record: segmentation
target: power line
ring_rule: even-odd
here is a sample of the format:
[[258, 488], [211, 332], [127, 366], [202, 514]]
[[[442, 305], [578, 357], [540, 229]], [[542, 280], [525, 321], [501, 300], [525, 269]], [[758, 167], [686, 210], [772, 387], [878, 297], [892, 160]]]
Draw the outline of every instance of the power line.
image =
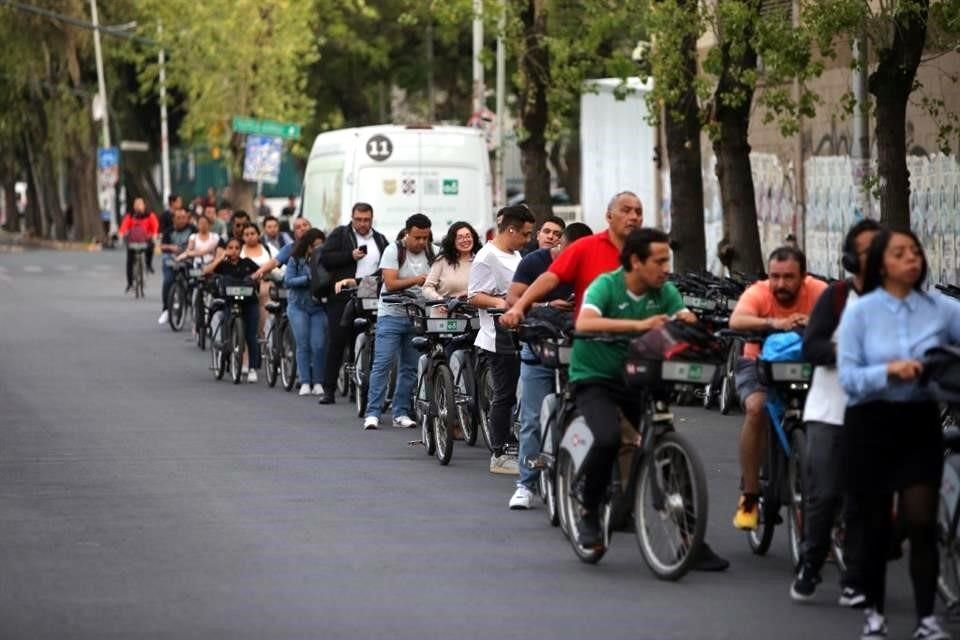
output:
[[134, 41], [143, 44], [154, 46], [158, 45], [157, 41], [134, 34], [127, 31], [110, 26], [95, 25], [91, 22], [43, 8], [13, 0], [0, 0], [0, 5], [6, 5], [16, 10], [37, 15], [74, 26], [91, 30], [96, 30], [107, 35]]

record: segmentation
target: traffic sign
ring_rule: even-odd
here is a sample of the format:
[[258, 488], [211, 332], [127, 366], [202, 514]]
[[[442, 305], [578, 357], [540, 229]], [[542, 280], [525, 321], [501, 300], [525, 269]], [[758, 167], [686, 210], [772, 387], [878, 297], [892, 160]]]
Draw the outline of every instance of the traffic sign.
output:
[[283, 145], [282, 139], [278, 137], [255, 135], [247, 135], [243, 174], [243, 179], [252, 182], [274, 184], [278, 182], [282, 157]]
[[247, 117], [235, 116], [232, 120], [232, 128], [234, 133], [243, 134], [250, 134], [291, 139], [296, 139], [300, 137], [301, 133], [301, 125], [293, 123], [286, 123], [270, 120], [261, 120]]

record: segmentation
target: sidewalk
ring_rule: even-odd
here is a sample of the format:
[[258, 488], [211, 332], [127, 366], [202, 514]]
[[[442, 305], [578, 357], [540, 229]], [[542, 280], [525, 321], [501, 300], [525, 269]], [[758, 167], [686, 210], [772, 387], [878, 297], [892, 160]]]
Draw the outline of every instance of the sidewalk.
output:
[[29, 237], [22, 233], [12, 233], [0, 228], [0, 252], [19, 252], [25, 249], [46, 249], [62, 251], [82, 251], [93, 252], [102, 250], [101, 245], [97, 242], [60, 241]]

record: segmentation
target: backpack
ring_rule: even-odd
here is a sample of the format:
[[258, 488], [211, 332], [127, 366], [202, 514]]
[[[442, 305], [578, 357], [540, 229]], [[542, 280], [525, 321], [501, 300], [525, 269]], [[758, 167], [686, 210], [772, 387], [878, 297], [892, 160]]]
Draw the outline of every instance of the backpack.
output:
[[804, 362], [802, 350], [803, 340], [801, 334], [790, 330], [789, 332], [777, 333], [771, 335], [764, 341], [760, 357], [762, 360], [772, 362]]
[[131, 243], [144, 243], [148, 242], [149, 238], [145, 228], [146, 218], [138, 218], [135, 216], [131, 216], [131, 226], [127, 236], [127, 241]]
[[333, 282], [330, 274], [321, 261], [322, 250], [318, 250], [313, 252], [310, 258], [309, 268], [311, 277], [310, 284], [311, 294], [318, 300], [329, 295], [332, 289]]

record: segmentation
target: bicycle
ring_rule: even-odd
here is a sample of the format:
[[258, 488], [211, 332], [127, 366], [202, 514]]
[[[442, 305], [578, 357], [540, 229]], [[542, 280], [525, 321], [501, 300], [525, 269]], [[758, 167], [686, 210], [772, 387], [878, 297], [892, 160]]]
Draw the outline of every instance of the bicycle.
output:
[[343, 292], [351, 292], [353, 296], [345, 315], [351, 314], [354, 328], [359, 331], [352, 345], [348, 344], [346, 356], [344, 360], [344, 370], [350, 380], [353, 390], [358, 417], [364, 417], [367, 405], [367, 398], [372, 367], [375, 330], [379, 298], [375, 297], [359, 297], [357, 287], [343, 288]]
[[[627, 479], [621, 479], [619, 465], [614, 463], [611, 483], [600, 505], [602, 544], [589, 548], [580, 545], [576, 516], [582, 508], [581, 494], [583, 478], [580, 472], [594, 440], [593, 433], [576, 408], [572, 391], [566, 391], [556, 424], [564, 424], [558, 452], [555, 489], [561, 525], [580, 561], [592, 564], [600, 561], [609, 546], [616, 513], [632, 513], [637, 541], [647, 566], [658, 579], [674, 581], [680, 579], [691, 569], [705, 538], [708, 509], [706, 477], [699, 455], [687, 439], [676, 432], [668, 401], [674, 384], [704, 383], [712, 377], [718, 357], [695, 360], [653, 360], [631, 353], [624, 363], [624, 383], [631, 394], [637, 394], [643, 409], [638, 417]], [[627, 334], [577, 334], [574, 339], [623, 343], [631, 337]], [[663, 541], [656, 539], [661, 531], [666, 535]]]
[[[759, 523], [756, 529], [747, 532], [748, 544], [755, 555], [765, 555], [770, 548], [776, 526], [783, 522], [780, 512], [782, 506], [786, 505], [789, 546], [794, 567], [800, 562], [800, 549], [803, 539], [803, 471], [805, 467], [806, 435], [802, 419], [803, 409], [813, 372], [813, 366], [803, 361], [768, 361], [758, 358], [756, 364], [759, 380], [767, 389], [765, 408], [770, 426], [760, 470]], [[739, 339], [746, 343], [762, 344], [768, 336], [749, 332], [725, 331], [726, 336]], [[837, 560], [842, 563], [842, 553]]]
[[220, 318], [218, 322], [211, 321], [211, 368], [216, 380], [222, 379], [228, 367], [234, 384], [241, 383], [243, 356], [246, 348], [244, 326], [242, 314], [242, 305], [255, 299], [255, 287], [250, 281], [245, 279], [239, 283], [229, 283], [221, 279], [220, 288], [221, 296], [214, 300], [210, 308], [211, 318], [217, 313]]
[[288, 290], [275, 284], [270, 289], [270, 300], [265, 307], [269, 315], [265, 328], [266, 335], [263, 342], [264, 353], [262, 360], [265, 382], [270, 388], [275, 387], [279, 378], [284, 391], [291, 392], [295, 385], [297, 374], [295, 338], [286, 311], [288, 294]]
[[145, 254], [149, 245], [145, 242], [127, 242], [127, 249], [134, 252], [134, 266], [133, 270], [135, 299], [145, 298], [145, 278], [144, 274], [145, 270]]
[[184, 262], [174, 262], [172, 266], [174, 273], [174, 281], [170, 289], [167, 302], [168, 314], [168, 323], [172, 331], [179, 332], [184, 328], [187, 318], [194, 318], [195, 291], [203, 270]]
[[[479, 431], [489, 451], [493, 453], [492, 438], [492, 425], [490, 421], [490, 410], [494, 394], [493, 374], [487, 358], [487, 352], [482, 349], [475, 349], [474, 352], [476, 360], [475, 364], [476, 410], [479, 426]], [[519, 419], [519, 402], [515, 402], [513, 406], [511, 431], [512, 441], [507, 444], [507, 453], [516, 453], [518, 436], [520, 428]], [[506, 311], [495, 309], [488, 309], [487, 312], [497, 327], [499, 323], [499, 318]], [[515, 341], [515, 334], [510, 332]]]

